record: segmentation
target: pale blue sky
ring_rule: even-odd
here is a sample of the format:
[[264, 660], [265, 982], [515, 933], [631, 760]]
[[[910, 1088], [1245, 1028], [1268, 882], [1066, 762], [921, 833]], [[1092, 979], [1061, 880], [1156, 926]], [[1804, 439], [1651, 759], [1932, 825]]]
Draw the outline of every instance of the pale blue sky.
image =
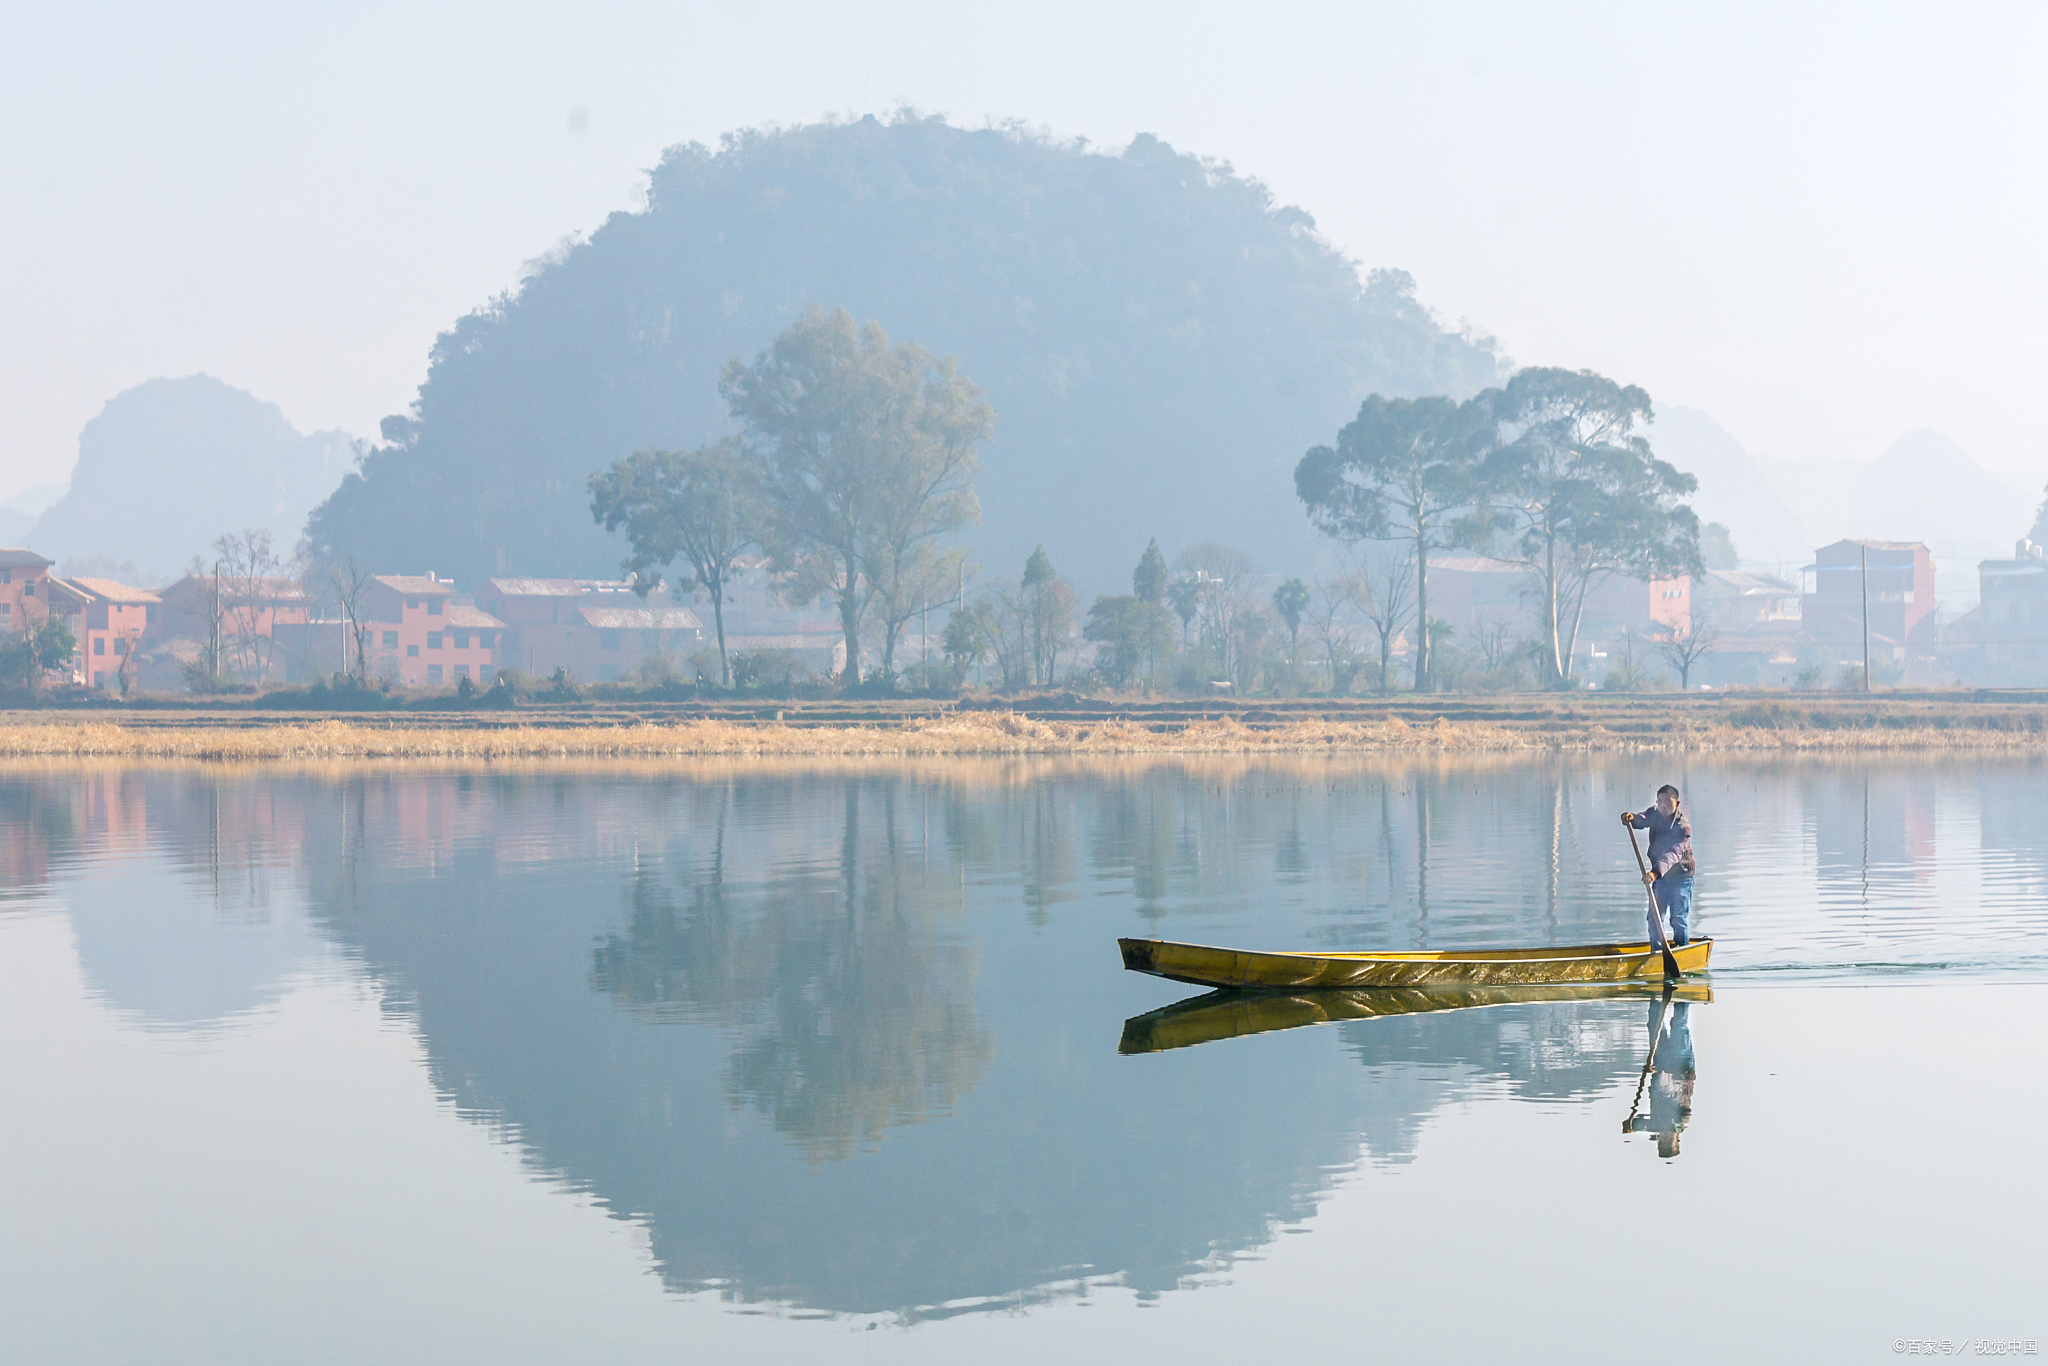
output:
[[915, 105], [968, 124], [1008, 117], [1115, 148], [1142, 130], [1260, 177], [1361, 263], [1409, 268], [1432, 306], [1497, 334], [1517, 361], [1593, 367], [1714, 415], [1756, 452], [1870, 459], [1909, 427], [1936, 426], [1994, 468], [2048, 473], [2038, 418], [2048, 126], [2048, 11], [2039, 4], [1880, 6], [1557, 4], [966, 7], [934, 4], [480, 4], [9, 6], [0, 60], [7, 193], [0, 197], [0, 495], [68, 471], [79, 429], [114, 392], [153, 376], [208, 372], [278, 403], [296, 425], [368, 432], [411, 400], [435, 333], [515, 280], [521, 263], [637, 201], [643, 173], [665, 146], [748, 125]]

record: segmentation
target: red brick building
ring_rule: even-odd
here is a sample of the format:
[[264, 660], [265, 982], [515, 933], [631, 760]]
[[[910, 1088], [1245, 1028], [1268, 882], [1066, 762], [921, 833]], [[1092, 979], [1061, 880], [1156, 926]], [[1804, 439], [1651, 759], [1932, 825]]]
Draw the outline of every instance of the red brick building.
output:
[[516, 668], [536, 677], [549, 677], [560, 667], [583, 682], [623, 680], [650, 657], [667, 656], [680, 667], [703, 641], [703, 626], [697, 616], [659, 593], [640, 599], [628, 581], [510, 578], [492, 578], [478, 595], [478, 604], [504, 623], [506, 634], [501, 667]]
[[370, 629], [370, 669], [412, 687], [446, 686], [465, 678], [487, 684], [496, 675], [505, 623], [476, 607], [457, 603], [454, 583], [429, 574], [424, 576], [375, 576], [367, 587], [362, 605], [362, 620]]
[[79, 641], [75, 679], [93, 689], [118, 689], [124, 668], [134, 680], [144, 637], [160, 611], [160, 599], [156, 593], [96, 577], [51, 581], [51, 603], [76, 624], [72, 628]]
[[48, 571], [52, 562], [32, 551], [22, 548], [0, 548], [0, 634], [14, 634], [33, 629], [49, 619]]

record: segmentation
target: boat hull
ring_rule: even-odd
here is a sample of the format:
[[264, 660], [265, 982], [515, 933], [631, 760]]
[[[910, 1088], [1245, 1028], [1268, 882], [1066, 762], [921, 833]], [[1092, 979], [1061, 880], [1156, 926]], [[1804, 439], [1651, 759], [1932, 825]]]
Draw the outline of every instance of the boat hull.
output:
[[[1315, 953], [1249, 951], [1155, 940], [1123, 938], [1118, 941], [1126, 969], [1200, 986], [1260, 989], [1399, 987], [1658, 980], [1665, 976], [1661, 951], [1647, 943], [1604, 944], [1509, 950]], [[1703, 939], [1673, 950], [1682, 975], [1707, 970], [1713, 940]]]
[[[1129, 1054], [1157, 1052], [1237, 1037], [1333, 1023], [1521, 1004], [1661, 998], [1664, 984], [1648, 978], [1623, 981], [1419, 987], [1338, 988], [1296, 993], [1223, 989], [1169, 1005], [1125, 1021], [1118, 1052]], [[1704, 980], [1682, 980], [1669, 988], [1675, 999], [1703, 1004], [1714, 999]]]

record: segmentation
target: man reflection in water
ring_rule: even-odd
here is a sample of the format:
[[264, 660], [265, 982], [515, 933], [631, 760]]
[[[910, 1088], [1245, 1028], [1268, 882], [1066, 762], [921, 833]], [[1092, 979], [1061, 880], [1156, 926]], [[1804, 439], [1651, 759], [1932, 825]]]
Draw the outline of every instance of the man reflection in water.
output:
[[1676, 1158], [1680, 1149], [1680, 1136], [1690, 1119], [1696, 1074], [1694, 1052], [1689, 1030], [1688, 1002], [1673, 1002], [1668, 1032], [1659, 1039], [1665, 1009], [1662, 1001], [1651, 1004], [1649, 1019], [1650, 1045], [1654, 1053], [1654, 1071], [1650, 1086], [1650, 1110], [1648, 1116], [1632, 1115], [1624, 1129], [1626, 1133], [1649, 1132], [1655, 1135], [1660, 1158]]
[[1654, 894], [1656, 904], [1665, 922], [1660, 926], [1646, 908], [1647, 934], [1652, 945], [1663, 941], [1677, 947], [1689, 943], [1695, 865], [1689, 820], [1683, 810], [1678, 788], [1667, 783], [1658, 790], [1655, 805], [1639, 813], [1625, 812], [1620, 815], [1623, 825], [1649, 831], [1648, 870], [1642, 877]]

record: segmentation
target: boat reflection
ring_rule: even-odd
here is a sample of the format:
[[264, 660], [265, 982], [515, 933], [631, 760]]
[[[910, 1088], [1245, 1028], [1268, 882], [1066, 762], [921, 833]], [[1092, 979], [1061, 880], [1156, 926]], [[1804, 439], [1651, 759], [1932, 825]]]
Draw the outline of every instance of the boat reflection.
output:
[[[1466, 1010], [1505, 1005], [1646, 998], [1651, 1000], [1653, 1031], [1666, 997], [1656, 981], [1618, 981], [1533, 984], [1327, 989], [1295, 993], [1225, 989], [1190, 998], [1126, 1020], [1118, 1047], [1121, 1054], [1153, 1053], [1227, 1039], [1310, 1026], [1386, 1017]], [[1687, 980], [1669, 994], [1679, 1003], [1712, 1002], [1711, 988], [1705, 981]], [[1684, 1049], [1688, 1068], [1691, 1056], [1689, 1033]]]

